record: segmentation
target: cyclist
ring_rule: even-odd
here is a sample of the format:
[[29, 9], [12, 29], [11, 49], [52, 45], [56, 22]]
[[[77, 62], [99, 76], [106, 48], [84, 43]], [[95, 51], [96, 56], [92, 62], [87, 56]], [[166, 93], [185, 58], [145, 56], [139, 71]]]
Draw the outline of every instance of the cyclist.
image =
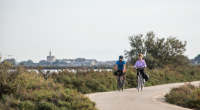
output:
[[[142, 58], [143, 58], [143, 55], [140, 53], [138, 56], [139, 60], [135, 63], [134, 70], [137, 66], [137, 68], [141, 68], [145, 67], [146, 69], [146, 65], [147, 66], [145, 62]], [[140, 72], [142, 75], [143, 77], [144, 75], [144, 70], [140, 70]], [[138, 77], [139, 74], [137, 70], [137, 77]], [[145, 78], [143, 81], [145, 82]], [[138, 86], [139, 85], [137, 85], [136, 90]], [[137, 79], [138, 79], [139, 78], [137, 78]], [[136, 83], [137, 83], [137, 82], [136, 81]]]
[[[125, 67], [126, 63], [123, 59], [123, 57], [121, 54], [119, 57], [119, 61], [117, 61], [115, 66], [115, 70], [117, 70], [117, 72], [123, 72], [123, 76], [122, 74], [124, 80], [123, 84], [127, 83], [126, 82], [126, 78], [125, 75], [126, 71]], [[117, 77], [118, 79], [118, 76]]]

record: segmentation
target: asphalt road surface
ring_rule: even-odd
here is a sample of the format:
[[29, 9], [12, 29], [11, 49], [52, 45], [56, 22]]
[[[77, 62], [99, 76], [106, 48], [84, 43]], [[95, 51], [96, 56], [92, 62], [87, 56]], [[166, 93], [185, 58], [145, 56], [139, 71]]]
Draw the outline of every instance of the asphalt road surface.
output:
[[[138, 92], [135, 88], [130, 89], [126, 89], [122, 92], [123, 91], [117, 91], [105, 92], [88, 94], [85, 96], [87, 96], [93, 101], [97, 103], [97, 108], [101, 110], [189, 110], [191, 109], [181, 107], [164, 102], [164, 95], [169, 92], [171, 88], [176, 87], [182, 85], [184, 85], [184, 83], [176, 83], [172, 84], [168, 84], [155, 86], [148, 87], [145, 87], [143, 91]], [[200, 83], [200, 81], [196, 81], [194, 82], [191, 83], [197, 85]]]

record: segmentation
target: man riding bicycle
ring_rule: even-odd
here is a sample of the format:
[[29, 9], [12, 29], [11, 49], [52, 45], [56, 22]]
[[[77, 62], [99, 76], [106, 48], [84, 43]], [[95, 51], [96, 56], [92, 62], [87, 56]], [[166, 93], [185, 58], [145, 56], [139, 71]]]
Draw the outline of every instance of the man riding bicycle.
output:
[[[139, 60], [135, 63], [134, 70], [136, 68], [140, 68], [140, 71], [139, 71], [142, 75], [144, 77], [145, 72], [144, 74], [144, 69], [141, 68], [146, 68], [146, 66], [147, 66], [145, 62], [142, 58], [143, 58], [143, 55], [140, 53], [138, 56]], [[138, 80], [138, 76], [139, 74], [137, 70], [137, 72], [137, 78]], [[139, 85], [137, 85], [136, 90], [138, 86]], [[136, 84], [138, 82], [137, 80]], [[145, 78], [144, 81], [145, 83]]]
[[[126, 71], [125, 67], [126, 63], [123, 59], [123, 56], [119, 56], [119, 61], [117, 61], [115, 67], [115, 72], [117, 69], [117, 72], [121, 72], [124, 74], [122, 75], [124, 80], [123, 84], [127, 83], [126, 82], [126, 78], [125, 75]], [[118, 76], [117, 77], [118, 79]]]

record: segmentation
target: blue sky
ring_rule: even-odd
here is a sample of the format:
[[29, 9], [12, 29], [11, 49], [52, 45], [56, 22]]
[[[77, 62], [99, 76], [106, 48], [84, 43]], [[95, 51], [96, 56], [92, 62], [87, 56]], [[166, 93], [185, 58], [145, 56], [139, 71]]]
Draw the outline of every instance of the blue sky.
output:
[[198, 0], [101, 0], [97, 1], [93, 0], [41, 0], [0, 0], [0, 53], [4, 59], [6, 55], [10, 54], [19, 61], [25, 61], [31, 59], [35, 62], [41, 60], [45, 60], [51, 49], [53, 55], [58, 59], [70, 59], [80, 57], [92, 59], [96, 59], [99, 61], [114, 60], [118, 59], [118, 56], [124, 54], [124, 49], [129, 50], [130, 48], [128, 36], [139, 34], [145, 34], [149, 31], [153, 31], [156, 33], [156, 37], [161, 38], [166, 38], [170, 36], [176, 37], [183, 41], [187, 41], [187, 49], [185, 53], [189, 58], [193, 58], [199, 54], [200, 42], [199, 44], [200, 38], [200, 1]]

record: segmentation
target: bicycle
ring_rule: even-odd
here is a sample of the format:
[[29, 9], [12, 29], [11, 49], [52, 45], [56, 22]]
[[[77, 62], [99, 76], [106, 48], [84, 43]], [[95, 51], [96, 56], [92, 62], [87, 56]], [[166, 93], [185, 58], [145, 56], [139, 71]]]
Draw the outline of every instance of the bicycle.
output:
[[145, 84], [144, 79], [141, 73], [140, 72], [141, 70], [144, 71], [144, 67], [142, 68], [137, 68], [138, 73], [139, 73], [137, 78], [137, 82], [138, 88], [137, 87], [138, 91], [142, 90], [140, 91], [144, 90], [144, 86]]
[[118, 90], [119, 92], [121, 87], [122, 91], [124, 90], [123, 78], [122, 75], [124, 75], [123, 72], [119, 71], [115, 72], [118, 74], [115, 74], [119, 77], [117, 79], [118, 85], [117, 83]]

